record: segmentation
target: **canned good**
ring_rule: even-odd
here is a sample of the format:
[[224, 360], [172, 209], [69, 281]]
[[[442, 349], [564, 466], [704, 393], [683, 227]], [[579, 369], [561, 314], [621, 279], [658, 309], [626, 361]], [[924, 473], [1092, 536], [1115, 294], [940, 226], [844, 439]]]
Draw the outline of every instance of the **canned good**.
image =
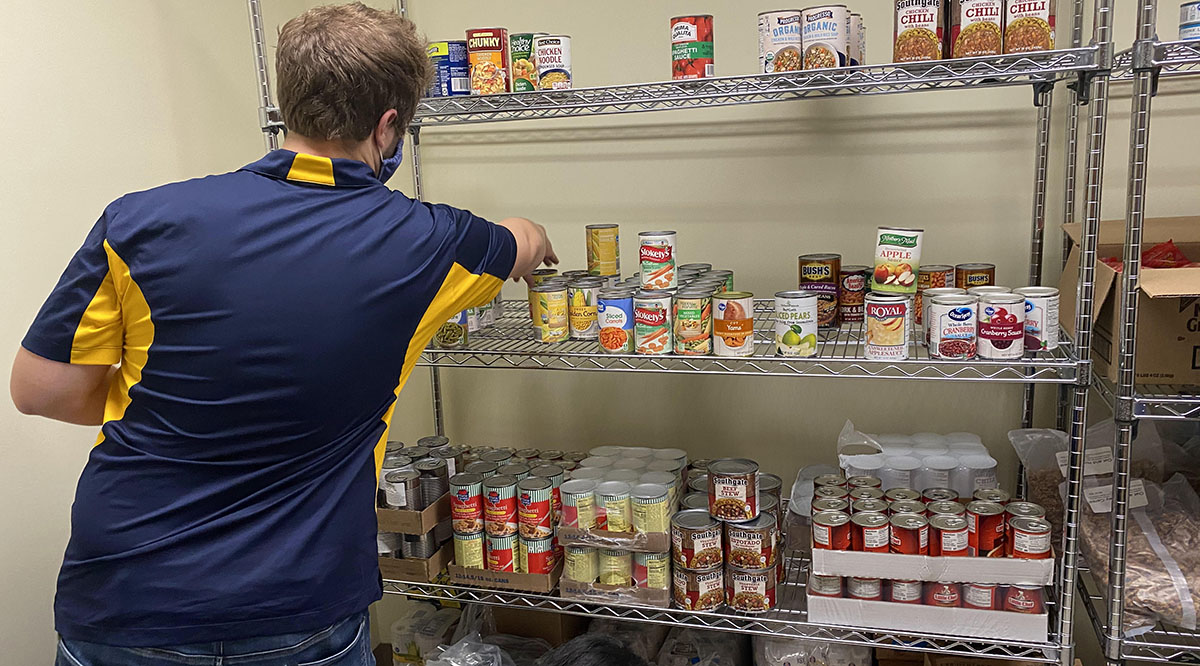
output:
[[770, 73], [802, 70], [803, 66], [801, 32], [801, 12], [794, 10], [762, 12], [758, 16], [760, 73]]
[[900, 360], [909, 358], [909, 346], [911, 331], [911, 306], [908, 298], [900, 294], [884, 294], [870, 293], [866, 297], [864, 358], [875, 360]]
[[498, 466], [498, 475], [512, 476], [519, 481], [528, 478], [530, 471], [530, 466], [524, 463], [519, 463], [512, 462]]
[[757, 493], [757, 463], [747, 459], [730, 458], [714, 461], [708, 467], [708, 481], [709, 511], [716, 519], [737, 522], [752, 520], [758, 516], [759, 508]]
[[715, 283], [719, 281], [723, 282], [724, 288], [718, 288], [718, 293], [725, 290], [725, 292], [734, 291], [734, 274], [732, 270], [718, 269], [712, 269], [702, 275], [700, 281], [711, 281]]
[[565, 551], [565, 556], [563, 576], [570, 580], [585, 583], [591, 583], [596, 581], [599, 575], [599, 564], [597, 548], [582, 546], [566, 546]]
[[978, 297], [970, 295], [945, 295], [934, 297], [930, 303], [929, 312], [929, 337], [927, 342], [930, 357], [948, 359], [973, 359], [977, 351], [977, 310], [979, 301]]
[[846, 66], [849, 62], [848, 49], [849, 12], [845, 4], [813, 6], [802, 10], [802, 40], [804, 48], [804, 69], [808, 70]]
[[849, 64], [852, 66], [859, 66], [865, 64], [865, 26], [861, 14], [855, 13], [850, 13], [850, 23], [848, 35], [848, 52]]
[[713, 17], [709, 15], [676, 16], [670, 20], [671, 34], [672, 80], [676, 80], [714, 77], [714, 58]]
[[516, 493], [517, 487], [517, 479], [509, 476], [497, 475], [484, 480], [483, 485], [484, 507], [484, 520], [485, 530], [489, 536], [504, 536], [517, 534], [518, 530], [517, 505]]
[[671, 319], [672, 303], [672, 296], [669, 292], [641, 290], [636, 293], [633, 300], [634, 306], [634, 340], [636, 354], [665, 355], [673, 352], [673, 328]]
[[475, 95], [486, 95], [512, 92], [510, 74], [510, 43], [507, 28], [485, 28], [466, 31], [471, 93]]
[[924, 595], [924, 582], [917, 580], [894, 580], [890, 582], [890, 589], [889, 600], [895, 603], [918, 604], [923, 603]]
[[599, 330], [598, 334], [601, 351], [612, 353], [632, 353], [634, 349], [634, 331], [633, 294], [627, 290], [611, 288], [601, 288], [597, 295], [597, 318]]
[[703, 509], [707, 514], [708, 500], [707, 493], [699, 493], [693, 492], [685, 495], [679, 505], [684, 509]]
[[482, 493], [483, 477], [478, 474], [464, 472], [453, 476], [449, 480], [451, 500], [451, 517], [453, 530], [457, 533], [473, 533], [480, 532], [484, 529], [483, 516], [483, 498]]
[[570, 35], [546, 35], [533, 37], [533, 46], [538, 79], [537, 86], [543, 90], [560, 90], [572, 88], [571, 41]]
[[924, 296], [924, 292], [930, 289], [943, 289], [953, 284], [953, 267], [946, 265], [919, 266], [917, 285], [917, 295], [914, 301], [914, 320], [915, 330], [923, 330], [926, 320], [927, 300]]
[[863, 600], [882, 601], [883, 593], [882, 580], [878, 578], [856, 577], [848, 577], [846, 585], [847, 592], [846, 596], [850, 598]]
[[919, 501], [922, 497], [921, 493], [909, 488], [898, 487], [889, 489], [885, 491], [884, 498], [890, 502], [905, 500], [914, 501]]
[[924, 605], [943, 607], [962, 607], [962, 593], [960, 584], [951, 582], [929, 582], [924, 587]]
[[1004, 41], [1005, 53], [1020, 53], [1055, 49], [1055, 0], [1046, 0], [1042, 2], [1006, 2], [1004, 28]]
[[632, 528], [631, 523], [632, 513], [630, 497], [630, 484], [620, 481], [605, 481], [596, 486], [596, 496], [597, 521], [601, 529], [616, 532], [630, 532]]
[[1180, 6], [1180, 25], [1200, 22], [1200, 0], [1184, 0]]
[[993, 285], [995, 281], [995, 265], [988, 263], [963, 263], [955, 265], [955, 287], [962, 289], [968, 289], [973, 287]]
[[535, 64], [534, 45], [535, 36], [546, 33], [513, 33], [510, 37], [510, 56], [513, 92], [526, 92], [536, 90], [538, 86], [538, 69]]
[[927, 503], [926, 507], [928, 516], [945, 515], [965, 516], [965, 505], [958, 501], [954, 500], [941, 500]]
[[955, 287], [935, 287], [919, 291], [916, 301], [923, 314], [920, 328], [920, 338], [928, 347], [932, 333], [931, 317], [928, 313], [932, 307], [931, 302], [934, 297], [947, 296], [959, 296], [966, 295], [966, 290]]
[[413, 469], [388, 472], [385, 477], [384, 486], [385, 500], [387, 507], [395, 509], [409, 509], [416, 510], [421, 500], [421, 482], [420, 473]]
[[749, 292], [730, 291], [713, 296], [713, 346], [715, 355], [735, 357], [752, 355], [754, 350], [753, 312], [753, 295]]
[[980, 358], [996, 360], [1021, 358], [1024, 352], [1025, 318], [1025, 298], [1019, 295], [1009, 293], [1005, 294], [987, 294], [980, 296], [978, 310], [978, 354]]
[[848, 499], [840, 498], [814, 497], [811, 502], [811, 510], [813, 514], [825, 511], [831, 511], [850, 512], [851, 505]]
[[963, 516], [940, 514], [928, 518], [931, 531], [931, 536], [928, 555], [933, 556], [964, 556], [968, 554], [969, 533], [967, 521]]
[[469, 95], [471, 92], [469, 84], [467, 43], [461, 39], [428, 43], [426, 50], [432, 64], [433, 74], [427, 97], [443, 97]]
[[553, 572], [557, 563], [556, 559], [554, 537], [548, 536], [543, 538], [529, 539], [521, 537], [518, 542], [518, 551], [520, 571], [525, 573], [546, 574]]
[[[852, 528], [852, 550], [866, 552], [890, 552], [890, 523], [888, 517], [882, 513], [872, 512], [858, 512], [851, 518]], [[875, 502], [879, 500], [862, 500], [869, 502]]]
[[777, 570], [773, 567], [747, 569], [732, 567], [726, 568], [725, 581], [725, 592], [726, 602], [733, 610], [749, 613], [761, 613], [773, 609], [776, 604]]
[[864, 487], [881, 488], [882, 482], [880, 478], [866, 475], [859, 475], [847, 478], [846, 482], [847, 488], [851, 489]]
[[983, 610], [1000, 610], [999, 586], [994, 584], [978, 583], [962, 583], [961, 590], [962, 607]]
[[628, 586], [632, 578], [632, 560], [631, 555], [628, 551], [612, 549], [598, 549], [599, 580], [601, 584], [609, 585]]
[[840, 474], [824, 474], [816, 477], [813, 482], [814, 484], [814, 489], [823, 486], [829, 486], [845, 488], [847, 485], [847, 479]]
[[864, 321], [865, 297], [871, 271], [870, 267], [859, 265], [845, 265], [840, 268], [839, 316], [840, 322], [860, 322]]
[[756, 569], [775, 565], [778, 552], [780, 537], [776, 520], [773, 516], [760, 515], [757, 519], [743, 523], [725, 523], [725, 561], [732, 567]]
[[895, 0], [894, 46], [893, 61], [898, 63], [919, 61], [938, 60], [943, 59], [943, 0]]
[[406, 559], [427, 559], [433, 556], [438, 549], [432, 531], [421, 535], [417, 535], [401, 534], [401, 549], [402, 557]]
[[1006, 545], [1006, 549], [1010, 550], [1009, 556], [1022, 559], [1048, 559], [1051, 554], [1051, 527], [1049, 522], [1041, 518], [1025, 517], [1010, 518]]
[[443, 446], [431, 451], [430, 457], [443, 459], [446, 464], [448, 476], [454, 476], [462, 467], [465, 459], [462, 447], [450, 446]]
[[757, 475], [758, 489], [759, 496], [768, 495], [773, 495], [777, 500], [780, 499], [782, 487], [782, 479], [777, 475], [769, 473], [760, 473]]
[[563, 507], [562, 518], [562, 526], [590, 529], [598, 526], [594, 494], [598, 484], [595, 480], [587, 479], [573, 479], [563, 483], [560, 489]]
[[1051, 287], [1024, 287], [1014, 290], [1015, 293], [1025, 298], [1024, 345], [1025, 351], [1041, 351], [1052, 350], [1058, 348], [1059, 326], [1059, 289]]
[[777, 356], [810, 357], [816, 355], [818, 342], [817, 337], [819, 300], [817, 294], [808, 291], [797, 290], [776, 292], [775, 297], [775, 343]]
[[871, 288], [872, 292], [915, 294], [921, 254], [923, 230], [889, 227], [881, 227], [877, 229]]
[[1005, 518], [1004, 507], [995, 503], [975, 500], [966, 505], [968, 528], [968, 552], [969, 556], [988, 557], [994, 552], [1003, 552], [1005, 537]]
[[1022, 501], [1011, 501], [1005, 505], [1006, 521], [1018, 517], [1025, 517], [1044, 518], [1045, 514], [1044, 508], [1040, 505], [1032, 502]]
[[865, 498], [853, 501], [850, 506], [850, 510], [852, 514], [865, 513], [877, 513], [888, 514], [889, 510], [889, 503], [882, 499], [874, 498]]
[[978, 489], [973, 494], [973, 499], [979, 501], [989, 502], [998, 504], [1002, 506], [1007, 505], [1010, 500], [1009, 494], [1001, 489]]
[[815, 574], [810, 575], [808, 583], [808, 591], [809, 595], [826, 597], [839, 598], [843, 596], [843, 578], [840, 576], [828, 576]]
[[484, 544], [485, 536], [483, 531], [471, 533], [463, 533], [455, 532], [453, 537], [454, 543], [455, 563], [465, 568], [484, 569], [486, 564]]
[[673, 571], [673, 597], [677, 607], [688, 610], [715, 610], [725, 603], [724, 575], [721, 567], [698, 571], [675, 567]]
[[632, 562], [632, 575], [635, 587], [642, 588], [664, 590], [670, 589], [671, 583], [671, 562], [669, 553], [639, 553], [633, 553]]
[[568, 339], [569, 334], [568, 303], [568, 287], [564, 284], [546, 282], [531, 289], [534, 311], [533, 318], [536, 339], [542, 342], [560, 342]]
[[517, 485], [519, 533], [523, 539], [535, 540], [553, 537], [552, 506], [552, 483], [548, 478], [530, 477], [519, 481]]
[[664, 485], [649, 483], [645, 483], [634, 486], [630, 491], [630, 496], [632, 507], [632, 526], [634, 531], [646, 533], [666, 533], [669, 528], [670, 508], [668, 500], [668, 489]]
[[835, 486], [815, 486], [813, 497], [814, 507], [817, 500], [832, 499], [849, 501], [849, 492], [846, 488]]
[[500, 572], [520, 572], [517, 563], [517, 538], [515, 534], [499, 535], [488, 534], [486, 538], [487, 542], [487, 550], [486, 561], [488, 570]]
[[1045, 612], [1044, 601], [1044, 591], [1042, 587], [1034, 585], [1010, 585], [1006, 590], [1002, 607], [1004, 611], [1034, 614], [1040, 614]]
[[420, 460], [414, 464], [414, 468], [420, 475], [419, 501], [416, 506], [410, 507], [421, 510], [436, 503], [444, 495], [449, 491], [448, 476], [448, 466], [445, 460], [431, 457]]
[[601, 276], [619, 275], [620, 269], [619, 224], [590, 224], [585, 227], [587, 264], [587, 270], [590, 275]]
[[1179, 39], [1183, 41], [1190, 41], [1200, 39], [1200, 22], [1195, 23], [1181, 24], [1179, 28]]
[[852, 528], [850, 515], [844, 512], [826, 511], [812, 515], [812, 548], [817, 549], [822, 549], [843, 551], [852, 550]]
[[[862, 500], [878, 500], [883, 501], [884, 497], [884, 491], [879, 488], [863, 487], [850, 489], [848, 495], [852, 503]], [[883, 503], [884, 510], [886, 510], [887, 503], [885, 500]]]
[[913, 513], [924, 516], [927, 512], [927, 508], [924, 502], [917, 500], [896, 500], [889, 503], [888, 514], [892, 515], [904, 513]]
[[818, 301], [817, 306], [817, 324], [819, 328], [837, 328], [839, 324], [839, 298], [841, 275], [841, 255], [831, 253], [802, 255], [798, 257], [799, 273], [799, 288], [817, 296]]
[[593, 280], [583, 279], [569, 285], [568, 290], [569, 297], [568, 312], [570, 335], [571, 339], [584, 340], [597, 340], [599, 336], [599, 329], [597, 315], [597, 299], [601, 283], [598, 279]]
[[466, 310], [453, 315], [444, 323], [438, 329], [435, 333], [432, 342], [435, 347], [443, 349], [456, 349], [465, 347], [468, 343], [469, 329], [468, 319]]
[[895, 553], [914, 555], [928, 555], [929, 543], [929, 523], [925, 517], [914, 513], [899, 513], [891, 515], [890, 522], [890, 552]]
[[682, 288], [673, 296], [673, 306], [674, 350], [676, 354], [689, 355], [708, 355], [712, 353], [713, 311], [712, 294], [706, 289]]
[[676, 258], [676, 241], [677, 235], [675, 231], [649, 231], [639, 233], [639, 258], [641, 273], [641, 286], [645, 289], [672, 289], [677, 287]]
[[673, 561], [681, 568], [696, 570], [720, 566], [723, 560], [722, 543], [722, 529], [719, 522], [709, 515], [708, 510], [683, 510], [675, 514], [671, 520], [672, 552]]
[[950, 57], [957, 58], [997, 55], [1003, 53], [1003, 43], [1001, 27], [1005, 0], [950, 0], [949, 9], [949, 19], [950, 35], [949, 41]]
[[469, 464], [464, 468], [464, 472], [478, 474], [486, 479], [496, 475], [499, 466], [495, 463], [484, 460], [478, 460]]
[[956, 491], [950, 488], [940, 487], [926, 488], [922, 493], [922, 501], [928, 503], [932, 502], [955, 501], [958, 499], [959, 495]]

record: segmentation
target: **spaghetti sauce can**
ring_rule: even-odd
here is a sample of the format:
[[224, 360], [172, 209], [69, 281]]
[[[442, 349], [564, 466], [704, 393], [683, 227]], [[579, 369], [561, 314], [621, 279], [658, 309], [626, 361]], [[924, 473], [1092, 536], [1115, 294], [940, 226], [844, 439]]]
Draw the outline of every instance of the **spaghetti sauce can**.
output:
[[487, 534], [500, 536], [517, 534], [518, 528], [516, 491], [517, 481], [514, 477], [498, 475], [486, 479], [483, 484], [484, 510], [484, 523]]
[[842, 322], [862, 322], [864, 318], [864, 302], [871, 268], [863, 265], [843, 265], [839, 272], [840, 279], [839, 304], [839, 317]]
[[487, 557], [486, 562], [488, 570], [499, 572], [519, 572], [517, 552], [517, 538], [516, 534], [502, 535], [487, 534]]
[[816, 294], [818, 298], [818, 314], [817, 323], [819, 328], [837, 328], [839, 324], [839, 312], [841, 269], [841, 255], [831, 253], [804, 254], [798, 258], [799, 278], [799, 289]]
[[714, 46], [713, 15], [690, 15], [670, 18], [671, 42], [672, 80], [708, 78], [714, 76]]
[[614, 288], [601, 288], [597, 295], [597, 322], [599, 329], [599, 344], [602, 352], [615, 353], [632, 353], [634, 349], [634, 332], [633, 295], [629, 290]]
[[636, 353], [648, 355], [664, 355], [671, 354], [673, 349], [672, 297], [671, 292], [663, 291], [641, 290], [633, 296], [634, 316], [634, 341]]
[[535, 539], [520, 538], [518, 544], [518, 553], [520, 565], [520, 569], [523, 573], [544, 574], [552, 573], [557, 563], [554, 546], [554, 536]]
[[470, 29], [466, 31], [471, 95], [488, 95], [512, 92], [512, 85], [510, 73], [510, 41], [507, 29], [503, 28]]
[[754, 349], [753, 310], [753, 295], [749, 292], [725, 292], [713, 297], [713, 315], [714, 349], [715, 355], [733, 357], [752, 356]]

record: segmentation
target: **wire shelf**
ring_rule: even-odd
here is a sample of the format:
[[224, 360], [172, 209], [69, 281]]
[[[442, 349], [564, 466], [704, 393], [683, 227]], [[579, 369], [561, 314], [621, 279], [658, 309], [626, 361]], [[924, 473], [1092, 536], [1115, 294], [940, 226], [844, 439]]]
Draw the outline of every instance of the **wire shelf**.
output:
[[[1173, 78], [1200, 74], [1200, 40], [1161, 42], [1154, 44], [1154, 55], [1150, 63], [1159, 68], [1159, 78]], [[1129, 80], [1133, 78], [1134, 57], [1132, 48], [1114, 54], [1112, 76], [1114, 80]]]
[[471, 334], [466, 348], [450, 350], [428, 347], [422, 354], [418, 365], [446, 367], [545, 369], [549, 370], [606, 371], [769, 376], [805, 376], [977, 381], [1031, 383], [1074, 383], [1080, 368], [1067, 335], [1058, 349], [1011, 361], [955, 361], [929, 358], [926, 348], [912, 343], [909, 359], [882, 361], [864, 359], [862, 324], [846, 324], [836, 330], [820, 331], [817, 356], [805, 358], [774, 356], [774, 321], [773, 300], [755, 300], [755, 355], [739, 357], [616, 354], [598, 351], [598, 342], [579, 340], [547, 344], [534, 340], [525, 300], [505, 301], [504, 313], [493, 327]]
[[506, 591], [461, 585], [387, 580], [383, 582], [385, 592], [414, 598], [524, 608], [592, 617], [604, 617], [675, 626], [684, 626], [745, 634], [805, 639], [837, 643], [920, 651], [1053, 663], [1057, 661], [1059, 648], [1055, 642], [1035, 643], [1016, 641], [995, 642], [936, 634], [904, 633], [812, 623], [807, 620], [806, 591], [810, 561], [794, 551], [785, 560], [785, 580], [776, 586], [777, 608], [762, 614], [747, 614], [724, 610], [705, 612], [614, 603], [601, 603], [563, 598], [556, 595]]
[[[1132, 414], [1125, 417], [1143, 420], [1200, 420], [1200, 386], [1169, 385], [1163, 384], [1137, 384], [1132, 405]], [[1097, 374], [1093, 379], [1093, 386], [1099, 394], [1116, 414], [1118, 410], [1116, 385], [1108, 378]]]
[[[1140, 662], [1200, 664], [1200, 632], [1177, 628], [1159, 623], [1151, 631], [1121, 640], [1121, 654], [1123, 659]], [[1102, 649], [1107, 649], [1107, 615], [1106, 602], [1101, 586], [1089, 569], [1080, 567], [1079, 590]]]
[[974, 88], [1008, 86], [1053, 81], [1072, 73], [1095, 69], [1095, 48], [1086, 47], [1015, 55], [992, 56], [899, 64], [874, 65], [756, 75], [493, 95], [427, 98], [420, 101], [414, 125], [437, 125], [624, 113], [768, 102], [819, 96], [901, 93], [952, 88]]

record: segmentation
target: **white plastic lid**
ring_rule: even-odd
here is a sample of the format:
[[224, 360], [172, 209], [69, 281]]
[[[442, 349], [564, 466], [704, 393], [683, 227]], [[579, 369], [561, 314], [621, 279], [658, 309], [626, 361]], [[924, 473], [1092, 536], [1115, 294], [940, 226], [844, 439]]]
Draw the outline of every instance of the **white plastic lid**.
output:
[[875, 435], [876, 440], [885, 449], [888, 445], [901, 446], [911, 446], [913, 443], [912, 437], [906, 435], [891, 433]]
[[924, 466], [931, 469], [940, 470], [950, 470], [956, 468], [959, 464], [959, 460], [953, 457], [941, 455], [942, 456], [931, 456], [924, 458]]
[[885, 456], [881, 454], [863, 454], [865, 455], [846, 456], [844, 460], [847, 466], [861, 472], [868, 472], [878, 470], [884, 467], [885, 461]]
[[991, 469], [997, 467], [997, 461], [989, 455], [970, 455], [960, 458], [960, 463], [965, 467], [973, 469]]
[[952, 445], [957, 442], [970, 442], [978, 444], [982, 444], [982, 440], [980, 436], [974, 433], [960, 431], [948, 433], [944, 436], [947, 442]]
[[946, 444], [946, 440], [942, 435], [929, 432], [922, 432], [911, 435], [911, 439], [915, 448], [924, 445], [936, 445], [943, 446]]
[[890, 456], [885, 459], [885, 467], [896, 470], [909, 471], [915, 470], [921, 467], [921, 460], [912, 456]]

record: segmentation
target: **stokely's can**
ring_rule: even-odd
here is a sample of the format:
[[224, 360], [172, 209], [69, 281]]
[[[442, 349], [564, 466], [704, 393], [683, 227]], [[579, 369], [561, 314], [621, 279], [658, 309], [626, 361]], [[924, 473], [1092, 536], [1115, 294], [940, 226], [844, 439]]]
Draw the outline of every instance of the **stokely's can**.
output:
[[639, 588], [666, 590], [670, 589], [671, 583], [671, 559], [669, 553], [649, 553], [635, 552], [632, 558], [632, 575], [635, 586]]
[[1010, 557], [1022, 559], [1048, 559], [1051, 554], [1051, 527], [1049, 522], [1041, 518], [1025, 517], [1014, 517], [1009, 520], [1009, 524], [1006, 547]]
[[715, 610], [725, 603], [724, 572], [721, 567], [697, 571], [674, 567], [673, 572], [673, 598], [677, 607], [687, 610]]
[[968, 555], [979, 557], [988, 557], [994, 552], [1003, 552], [1005, 537], [1005, 518], [1004, 507], [998, 504], [976, 500], [966, 505], [968, 528]]
[[1014, 292], [1025, 298], [1024, 347], [1025, 351], [1032, 352], [1052, 350], [1058, 348], [1059, 330], [1059, 292], [1058, 288], [1032, 286], [1015, 289]]
[[946, 0], [895, 0], [894, 46], [893, 61], [899, 63], [943, 59], [943, 4]]
[[562, 526], [589, 529], [597, 526], [595, 500], [594, 492], [598, 484], [595, 480], [587, 479], [573, 479], [564, 482], [560, 488], [560, 494], [563, 506], [562, 521]]
[[466, 40], [451, 40], [429, 43], [426, 50], [433, 67], [433, 76], [427, 96], [434, 97], [462, 96], [471, 94], [468, 71], [469, 66]]
[[729, 458], [713, 461], [708, 467], [708, 478], [709, 512], [713, 517], [724, 521], [741, 522], [752, 520], [759, 515], [759, 506], [757, 492], [757, 480], [758, 464], [748, 459]]
[[933, 288], [944, 288], [953, 285], [953, 267], [946, 265], [919, 266], [917, 285], [917, 297], [914, 303], [914, 324], [919, 329], [924, 324], [925, 300], [921, 296], [924, 291]]
[[929, 541], [929, 527], [928, 520], [923, 516], [913, 513], [901, 513], [890, 516], [890, 552], [895, 553], [913, 555], [928, 555]]
[[536, 36], [543, 33], [512, 33], [510, 37], [510, 55], [513, 92], [526, 92], [536, 90], [538, 86], [538, 72], [534, 52], [534, 40]]
[[685, 287], [680, 289], [673, 297], [674, 350], [676, 354], [687, 355], [708, 355], [712, 353], [713, 308], [712, 301], [712, 292], [706, 289]]
[[835, 598], [839, 598], [843, 596], [843, 589], [844, 585], [842, 576], [828, 576], [815, 574], [810, 575], [808, 583], [808, 595]]
[[[856, 500], [851, 503], [850, 510], [852, 514], [865, 513], [875, 513], [888, 514], [889, 503], [881, 498], [883, 494], [880, 492], [880, 498], [865, 498]], [[869, 489], [877, 491], [879, 489]]]
[[889, 515], [893, 515], [907, 513], [912, 513], [924, 516], [927, 512], [927, 508], [924, 502], [917, 500], [894, 500], [889, 504], [888, 511]]
[[979, 298], [971, 295], [946, 295], [933, 297], [929, 303], [928, 320], [929, 337], [927, 342], [929, 356], [933, 358], [952, 359], [969, 359], [975, 357], [977, 350], [977, 315]]
[[977, 351], [980, 358], [993, 360], [1020, 359], [1024, 354], [1025, 318], [1025, 297], [1015, 294], [1007, 294], [985, 294], [979, 297], [978, 316], [978, 344]]
[[871, 271], [870, 267], [859, 265], [843, 265], [840, 270], [839, 317], [842, 322], [862, 322], [864, 318], [864, 301]]
[[633, 531], [645, 533], [664, 533], [669, 530], [670, 510], [668, 502], [668, 491], [666, 486], [652, 483], [642, 483], [632, 487], [630, 493]]
[[995, 265], [988, 263], [963, 263], [955, 265], [955, 287], [962, 289], [967, 289], [978, 286], [986, 286], [995, 284]]
[[535, 339], [545, 343], [567, 341], [569, 334], [568, 303], [568, 289], [566, 284], [549, 281], [530, 289], [533, 302], [533, 321], [535, 329]]
[[965, 505], [958, 501], [954, 500], [945, 500], [926, 503], [927, 513], [929, 516], [946, 515], [961, 516], [965, 516]]
[[911, 333], [911, 318], [912, 310], [909, 298], [900, 294], [885, 294], [869, 293], [865, 299], [865, 324], [864, 357], [873, 360], [901, 360], [909, 358], [909, 345]]
[[634, 329], [633, 296], [630, 291], [617, 288], [603, 288], [598, 291], [597, 302], [597, 317], [599, 329], [599, 342], [601, 351], [612, 353], [632, 353], [634, 349]]
[[552, 483], [548, 478], [529, 477], [517, 482], [519, 531], [522, 539], [537, 540], [553, 537], [552, 506]]
[[804, 70], [810, 70], [845, 66], [849, 64], [848, 49], [850, 14], [846, 5], [832, 4], [812, 7], [802, 10], [802, 39], [804, 50]]
[[774, 566], [778, 555], [779, 535], [775, 518], [761, 514], [757, 519], [743, 523], [725, 523], [725, 534], [726, 562], [735, 567], [756, 569], [758, 568]]
[[553, 572], [557, 563], [554, 545], [554, 539], [551, 535], [543, 538], [533, 539], [520, 538], [518, 544], [518, 554], [520, 561], [520, 570], [525, 573], [540, 574], [547, 574]]
[[880, 226], [877, 230], [871, 288], [872, 292], [915, 294], [917, 289], [923, 234], [923, 230]]
[[483, 531], [471, 533], [454, 533], [454, 541], [455, 563], [465, 568], [484, 569], [486, 564], [484, 543], [486, 538]]
[[1054, 49], [1055, 39], [1055, 0], [1044, 0], [1040, 2], [1015, 2], [1011, 0], [1006, 3], [1004, 23], [1004, 48], [1006, 54], [1048, 50]]
[[850, 515], [844, 512], [824, 511], [812, 516], [812, 548], [817, 549], [847, 551], [852, 549], [852, 536], [853, 532]]
[[713, 344], [715, 356], [752, 356], [754, 349], [753, 311], [753, 295], [749, 292], [734, 291], [721, 293], [713, 297]]
[[962, 601], [961, 584], [952, 582], [929, 582], [924, 587], [924, 605], [943, 607], [961, 607]]
[[1034, 585], [1010, 585], [1005, 592], [1002, 608], [1003, 611], [1033, 614], [1040, 614], [1045, 612], [1044, 591], [1042, 587]]
[[568, 304], [568, 311], [570, 338], [578, 340], [597, 340], [599, 336], [597, 297], [602, 284], [601, 280], [597, 278], [579, 280], [570, 284], [568, 288], [569, 299]]
[[640, 290], [633, 296], [634, 340], [636, 353], [650, 355], [667, 355], [673, 351], [672, 296], [670, 292], [662, 291]]
[[504, 572], [520, 572], [517, 563], [517, 538], [516, 534], [502, 535], [495, 535], [489, 534], [487, 538], [487, 569], [491, 571]]
[[632, 511], [629, 484], [621, 481], [605, 481], [596, 486], [596, 505], [598, 522], [601, 529], [616, 532], [632, 532]]
[[818, 296], [812, 292], [797, 290], [795, 291], [783, 291], [775, 293], [775, 342], [777, 356], [811, 357], [817, 353], [817, 330]]
[[816, 294], [818, 299], [817, 323], [820, 328], [837, 328], [839, 324], [839, 300], [841, 273], [841, 255], [832, 253], [804, 254], [798, 257], [799, 289]]
[[628, 551], [602, 548], [598, 550], [599, 570], [599, 580], [601, 584], [624, 586], [629, 585], [632, 579], [632, 557]]
[[771, 567], [747, 569], [727, 567], [725, 577], [725, 590], [726, 602], [732, 610], [749, 613], [762, 613], [774, 608], [776, 604], [777, 568]]
[[590, 275], [597, 276], [620, 275], [619, 224], [593, 224], [585, 226], [587, 263], [587, 270]]
[[714, 77], [714, 60], [713, 17], [709, 15], [676, 16], [670, 20], [671, 36], [672, 80], [677, 80]]
[[960, 516], [940, 514], [929, 518], [931, 534], [928, 555], [933, 556], [967, 556], [969, 537], [967, 520]]
[[801, 26], [801, 13], [795, 9], [763, 12], [758, 15], [760, 73], [770, 73], [802, 70], [803, 64]]
[[961, 587], [962, 607], [980, 610], [1000, 610], [1000, 603], [999, 586], [995, 584], [979, 583], [963, 583]]
[[538, 78], [537, 87], [542, 90], [557, 90], [570, 89], [572, 85], [571, 42], [570, 36], [564, 35], [540, 35], [533, 38], [533, 47]]
[[1003, 42], [1001, 29], [1005, 0], [950, 0], [949, 9], [949, 19], [950, 35], [949, 41], [950, 57], [957, 58], [998, 55], [1003, 52]]
[[566, 546], [565, 551], [563, 576], [570, 580], [585, 583], [591, 583], [596, 581], [599, 574], [598, 553], [596, 548], [584, 546]]
[[895, 603], [918, 604], [922, 604], [924, 596], [924, 582], [917, 580], [892, 580], [890, 583], [890, 589], [889, 600]]
[[504, 28], [467, 29], [466, 35], [468, 54], [470, 85], [471, 93], [475, 95], [487, 95], [512, 92], [510, 73], [510, 43], [508, 31]]
[[[869, 552], [890, 552], [890, 525], [888, 517], [881, 513], [858, 512], [852, 518], [852, 549], [856, 551]], [[879, 500], [863, 500], [873, 502]]]
[[449, 478], [452, 528], [457, 533], [472, 533], [481, 532], [484, 528], [483, 513], [483, 497], [482, 493], [483, 477], [478, 474], [463, 472]]
[[675, 231], [648, 231], [639, 233], [639, 257], [641, 276], [641, 286], [646, 289], [671, 289], [677, 287], [676, 256], [676, 241], [677, 235]]
[[848, 598], [872, 601], [882, 601], [883, 597], [883, 589], [882, 580], [878, 578], [856, 577], [848, 577], [846, 585], [846, 595]]
[[723, 560], [722, 539], [722, 529], [719, 522], [709, 515], [707, 509], [681, 510], [671, 518], [672, 559], [679, 567], [694, 570], [707, 568], [721, 565]]
[[498, 475], [486, 479], [483, 483], [484, 511], [484, 520], [485, 530], [489, 536], [504, 536], [518, 534], [517, 506], [516, 493], [517, 481], [514, 477]]

